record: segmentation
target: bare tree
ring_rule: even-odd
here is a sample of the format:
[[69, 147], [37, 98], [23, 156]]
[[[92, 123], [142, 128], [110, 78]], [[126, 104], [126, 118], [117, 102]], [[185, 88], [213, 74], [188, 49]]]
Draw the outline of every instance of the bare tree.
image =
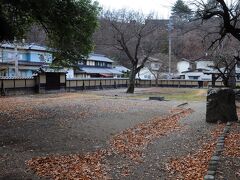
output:
[[227, 53], [219, 52], [210, 58], [213, 60], [214, 64], [212, 67], [217, 70], [217, 76], [214, 76], [214, 81], [218, 79], [220, 77], [222, 80], [225, 87], [228, 87], [235, 88], [236, 82], [236, 66], [240, 61], [240, 59], [239, 54], [234, 56], [233, 57], [232, 53]]
[[219, 36], [212, 42], [212, 46], [216, 44], [218, 42], [222, 42], [224, 38], [228, 35], [231, 35], [240, 41], [240, 29], [239, 25], [240, 19], [240, 3], [238, 0], [232, 1], [228, 4], [227, 5], [226, 0], [211, 0], [207, 2], [209, 3], [203, 3], [205, 2], [201, 0], [196, 3], [199, 8], [197, 14], [197, 16], [201, 18], [203, 20], [216, 19], [214, 20], [219, 21], [219, 25], [217, 31], [211, 33]]
[[[102, 43], [107, 46], [111, 46], [124, 53], [131, 65], [130, 82], [126, 93], [134, 93], [135, 83], [135, 79], [138, 72], [143, 68], [145, 63], [148, 61], [150, 56], [155, 53], [160, 51], [158, 47], [159, 47], [159, 41], [156, 35], [160, 27], [154, 23], [152, 14], [146, 16], [142, 13], [133, 11], [129, 11], [125, 9], [115, 11], [104, 11], [101, 17], [101, 21], [102, 21], [100, 29], [105, 33], [107, 33], [110, 38], [108, 40], [107, 38], [102, 40]], [[112, 27], [110, 28], [104, 28], [106, 27]]]
[[[167, 77], [163, 77], [168, 73], [169, 65], [168, 63], [169, 57], [167, 54], [158, 53], [150, 57], [148, 62], [146, 63], [145, 67], [149, 68], [148, 69], [154, 77], [156, 86], [158, 86], [158, 80], [162, 78], [166, 78]], [[176, 67], [177, 61], [175, 57], [173, 56], [172, 57], [173, 66], [172, 64], [171, 68], [171, 72], [172, 72], [176, 71]]]
[[[212, 39], [208, 49], [212, 49], [216, 50], [220, 45], [221, 47], [227, 36], [227, 38], [231, 40], [233, 36], [238, 42], [239, 47], [240, 35], [240, 30], [239, 26], [240, 18], [240, 2], [237, 0], [229, 2], [225, 0], [209, 0], [206, 4], [203, 0], [195, 1], [195, 3], [198, 6], [197, 17], [203, 20], [203, 22], [213, 20], [217, 22], [218, 26], [214, 26], [209, 28], [210, 30], [207, 35], [206, 34], [207, 39]], [[230, 82], [236, 82], [232, 79], [235, 79], [235, 67], [238, 60], [239, 56], [233, 56], [234, 53], [226, 55], [227, 54], [222, 53], [223, 49], [222, 47], [221, 50], [217, 56], [215, 60], [217, 59], [216, 68], [220, 73], [224, 82], [225, 86], [229, 86], [231, 83], [231, 88], [236, 86]], [[224, 51], [228, 51], [232, 45], [228, 44], [231, 46], [225, 46]], [[222, 68], [218, 68], [219, 65]], [[228, 80], [228, 82], [225, 81]]]

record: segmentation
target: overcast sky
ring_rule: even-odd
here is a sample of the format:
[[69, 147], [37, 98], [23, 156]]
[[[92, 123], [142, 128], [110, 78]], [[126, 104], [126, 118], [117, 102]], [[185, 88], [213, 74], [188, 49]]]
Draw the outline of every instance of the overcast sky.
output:
[[177, 0], [97, 0], [100, 4], [103, 7], [107, 9], [117, 9], [126, 8], [130, 9], [139, 10], [146, 14], [154, 11], [155, 12], [157, 13], [159, 18], [163, 18], [167, 19], [171, 13], [171, 8], [176, 1]]

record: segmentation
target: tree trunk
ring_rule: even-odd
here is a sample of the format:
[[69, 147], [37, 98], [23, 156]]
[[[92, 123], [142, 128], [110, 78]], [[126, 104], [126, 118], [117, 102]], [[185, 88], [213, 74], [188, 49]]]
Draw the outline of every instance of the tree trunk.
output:
[[135, 85], [135, 81], [137, 72], [136, 71], [132, 71], [130, 75], [130, 79], [129, 77], [130, 82], [127, 90], [127, 93], [134, 93]]
[[155, 86], [158, 87], [158, 78], [156, 78], [155, 81]]
[[228, 78], [223, 77], [223, 81], [222, 79], [224, 86], [225, 87], [229, 87], [228, 82], [229, 82]]
[[236, 87], [236, 79], [235, 75], [236, 77], [236, 72], [235, 67], [234, 67], [230, 74], [230, 76], [228, 82], [228, 86], [233, 89], [237, 88]]

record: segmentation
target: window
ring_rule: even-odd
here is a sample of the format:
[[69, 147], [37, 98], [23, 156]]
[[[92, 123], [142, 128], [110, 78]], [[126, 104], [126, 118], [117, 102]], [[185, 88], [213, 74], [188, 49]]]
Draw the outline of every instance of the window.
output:
[[13, 59], [14, 57], [14, 53], [9, 52], [8, 54], [7, 52], [7, 59]]
[[95, 66], [95, 62], [93, 61], [88, 60], [87, 63], [88, 66]]
[[144, 78], [147, 79], [151, 79], [151, 75], [144, 75]]
[[39, 58], [40, 62], [45, 62], [45, 58], [43, 54], [39, 54]]
[[189, 79], [194, 80], [198, 80], [200, 76], [189, 76]]
[[19, 54], [19, 60], [25, 60], [23, 58], [23, 54]]
[[155, 63], [154, 66], [155, 68], [159, 68], [161, 66], [159, 64]]

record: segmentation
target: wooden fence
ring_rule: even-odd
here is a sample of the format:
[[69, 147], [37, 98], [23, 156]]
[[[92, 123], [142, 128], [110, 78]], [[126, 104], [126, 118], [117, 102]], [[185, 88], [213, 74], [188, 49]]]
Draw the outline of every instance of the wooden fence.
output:
[[[129, 83], [129, 79], [120, 78], [122, 79], [108, 78], [93, 78], [89, 79], [68, 79], [66, 80], [66, 84], [65, 91], [73, 91], [93, 89], [97, 89], [118, 88], [122, 88], [127, 87]], [[6, 94], [27, 94], [34, 93], [35, 91], [36, 82], [35, 82], [34, 78], [12, 78], [0, 77], [0, 87], [1, 95]], [[211, 87], [212, 85], [210, 81], [185, 80], [177, 79], [165, 80], [159, 80], [156, 86], [156, 81], [154, 80], [141, 80], [137, 79], [136, 82], [136, 87], [153, 87], [157, 86], [161, 87], [177, 87], [181, 88], [192, 87], [205, 87], [203, 88]], [[221, 87], [223, 86], [222, 82], [217, 80], [216, 85], [216, 86]], [[238, 81], [236, 85], [240, 86], [240, 81]]]

